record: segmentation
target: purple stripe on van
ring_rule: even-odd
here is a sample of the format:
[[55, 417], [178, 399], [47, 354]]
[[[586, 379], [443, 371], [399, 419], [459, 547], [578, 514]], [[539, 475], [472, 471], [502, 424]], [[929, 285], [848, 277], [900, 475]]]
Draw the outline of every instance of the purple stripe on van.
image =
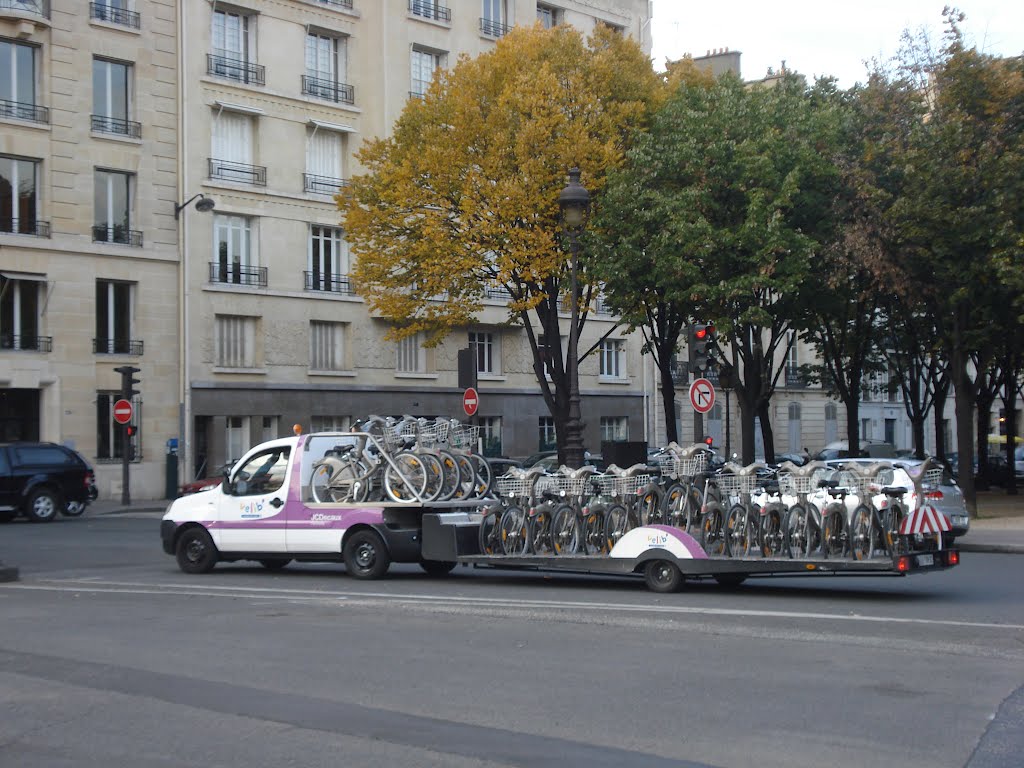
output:
[[662, 532], [676, 539], [683, 548], [687, 550], [693, 559], [708, 559], [708, 556], [699, 543], [694, 537], [685, 531], [677, 527], [662, 525], [649, 525], [648, 527]]

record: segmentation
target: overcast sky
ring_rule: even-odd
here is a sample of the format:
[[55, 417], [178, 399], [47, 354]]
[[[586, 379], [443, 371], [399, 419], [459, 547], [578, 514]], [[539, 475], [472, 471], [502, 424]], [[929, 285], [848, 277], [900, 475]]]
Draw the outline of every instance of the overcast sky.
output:
[[[855, 3], [826, 0], [778, 0], [774, 2], [739, 0], [730, 3], [684, 0], [654, 0], [652, 28], [654, 68], [663, 71], [665, 58], [676, 59], [687, 53], [700, 57], [712, 49], [741, 50], [742, 77], [749, 80], [764, 77], [769, 67], [777, 70], [784, 59], [787, 67], [811, 78], [824, 75], [836, 76], [842, 89], [866, 80], [864, 60], [873, 58], [888, 59], [897, 52], [903, 30], [927, 27], [936, 42], [941, 42], [943, 0], [861, 0]], [[1006, 56], [1024, 54], [1024, 0], [965, 0], [955, 5], [967, 15], [963, 28], [968, 41], [987, 53]]]

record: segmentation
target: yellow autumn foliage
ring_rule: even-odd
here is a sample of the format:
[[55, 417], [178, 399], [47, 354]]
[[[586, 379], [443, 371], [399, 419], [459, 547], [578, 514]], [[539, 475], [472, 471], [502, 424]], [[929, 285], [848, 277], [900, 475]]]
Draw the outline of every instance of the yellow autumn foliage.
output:
[[354, 178], [337, 200], [355, 262], [353, 277], [373, 310], [394, 321], [393, 339], [425, 330], [435, 344], [452, 328], [469, 324], [478, 311], [486, 288], [505, 288], [513, 295], [512, 314], [526, 313], [565, 277], [566, 256], [560, 245], [558, 196], [571, 166], [580, 167], [584, 184], [598, 200], [607, 171], [621, 162], [632, 135], [643, 128], [663, 85], [636, 42], [601, 27], [587, 40], [571, 27], [517, 28], [498, 41], [494, 49], [475, 58], [461, 57], [452, 69], [439, 72], [424, 99], [411, 99], [388, 137], [366, 142], [357, 155], [367, 172]]

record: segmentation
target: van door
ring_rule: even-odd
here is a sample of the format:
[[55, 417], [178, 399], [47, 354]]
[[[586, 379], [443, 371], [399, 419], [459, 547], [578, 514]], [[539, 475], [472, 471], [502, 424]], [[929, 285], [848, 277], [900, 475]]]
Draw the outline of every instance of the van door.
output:
[[289, 446], [276, 446], [253, 454], [233, 474], [230, 485], [220, 497], [220, 507], [216, 527], [220, 530], [219, 549], [226, 552], [285, 552], [286, 525], [284, 517], [286, 488], [291, 450]]

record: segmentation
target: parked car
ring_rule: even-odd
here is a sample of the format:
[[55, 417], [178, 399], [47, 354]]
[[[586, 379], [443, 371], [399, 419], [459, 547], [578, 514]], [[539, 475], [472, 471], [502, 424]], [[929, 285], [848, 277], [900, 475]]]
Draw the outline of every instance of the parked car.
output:
[[[547, 452], [532, 463], [523, 462], [524, 468], [537, 467], [542, 467], [549, 472], [555, 472], [560, 468], [557, 452]], [[604, 471], [604, 463], [601, 455], [592, 453], [585, 451], [584, 458], [585, 465], [593, 466], [599, 471]]]
[[87, 461], [73, 449], [53, 443], [37, 442], [0, 443], [0, 522], [9, 522], [21, 513], [34, 522], [51, 522], [59, 513], [72, 516], [80, 515], [97, 496], [94, 471]]
[[860, 452], [855, 456], [851, 456], [848, 441], [836, 441], [828, 444], [814, 456], [814, 460], [823, 461], [851, 458], [864, 458], [895, 459], [897, 455], [896, 449], [892, 444], [881, 441], [866, 440], [860, 442]]
[[224, 478], [224, 473], [232, 468], [235, 462], [231, 461], [221, 465], [213, 471], [216, 473], [184, 483], [179, 486], [179, 496], [188, 495], [199, 492], [213, 489], [219, 487]]
[[[952, 542], [955, 538], [965, 535], [969, 529], [969, 516], [961, 490], [948, 470], [944, 470], [941, 482], [936, 488], [926, 492], [926, 501], [951, 520], [952, 529], [946, 537], [947, 544]], [[906, 488], [908, 492], [905, 498], [909, 504], [917, 502], [910, 499], [914, 491], [914, 484], [909, 475], [900, 465], [905, 465], [912, 469], [923, 462], [917, 459], [903, 459], [897, 460], [869, 458], [839, 459], [824, 461], [827, 466], [839, 468], [848, 463], [867, 465], [881, 463], [892, 467], [892, 479], [885, 478], [889, 485]]]

